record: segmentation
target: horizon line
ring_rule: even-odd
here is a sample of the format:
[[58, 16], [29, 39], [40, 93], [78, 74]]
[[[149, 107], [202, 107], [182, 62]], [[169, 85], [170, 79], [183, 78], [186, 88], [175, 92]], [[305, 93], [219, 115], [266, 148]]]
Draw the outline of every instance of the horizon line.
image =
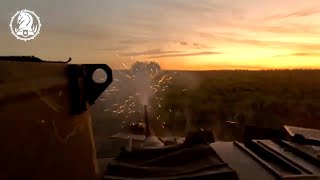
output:
[[[193, 69], [161, 69], [159, 70], [168, 71], [320, 71], [320, 68], [270, 68], [268, 69], [211, 69], [205, 70], [197, 69], [191, 70]], [[131, 69], [114, 69], [112, 70], [123, 71], [127, 71]]]

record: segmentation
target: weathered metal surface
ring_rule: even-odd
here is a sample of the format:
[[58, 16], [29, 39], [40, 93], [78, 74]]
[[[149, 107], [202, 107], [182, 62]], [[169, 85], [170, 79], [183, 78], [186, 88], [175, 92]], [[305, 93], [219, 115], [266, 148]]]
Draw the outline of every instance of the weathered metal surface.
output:
[[320, 130], [307, 128], [298, 127], [290, 126], [284, 126], [288, 133], [292, 136], [294, 136], [296, 134], [300, 134], [304, 136], [304, 137], [309, 139], [320, 140]]
[[[292, 141], [277, 139], [279, 140], [249, 140], [244, 143], [236, 142], [215, 142], [210, 144], [211, 148], [217, 153], [218, 157], [232, 169], [236, 172], [239, 179], [242, 180], [253, 180], [258, 179], [263, 180], [282, 179], [286, 180], [290, 179], [309, 180], [316, 180], [320, 179], [320, 171], [319, 160], [317, 156], [319, 153], [319, 146], [307, 144], [304, 144], [302, 140], [298, 143], [289, 138]], [[169, 158], [171, 160], [163, 160], [162, 164], [169, 164], [176, 161], [183, 161], [189, 157], [181, 158], [177, 150], [176, 155]], [[196, 146], [200, 141], [193, 141], [187, 145], [189, 146], [178, 145], [171, 148], [185, 149]], [[166, 151], [166, 147], [164, 148], [158, 148], [154, 150], [154, 154], [158, 153], [159, 158], [165, 155], [160, 152]], [[141, 164], [135, 165], [136, 162], [146, 157], [136, 157], [136, 161], [129, 162], [130, 167], [140, 166]], [[106, 173], [105, 179], [112, 179], [109, 175], [113, 173], [109, 169]], [[192, 155], [196, 157], [199, 156], [203, 153], [200, 151]], [[195, 177], [180, 177], [187, 179], [196, 179], [201, 176]], [[153, 179], [161, 179], [158, 175], [154, 175]], [[138, 152], [133, 151], [131, 155], [133, 156]], [[130, 179], [130, 174], [127, 174], [128, 179]], [[179, 169], [183, 165], [175, 167]], [[306, 143], [310, 143], [310, 141], [306, 141]], [[312, 130], [313, 133], [316, 130]], [[214, 171], [214, 168], [210, 170]], [[216, 173], [220, 173], [218, 170]]]
[[[265, 179], [300, 179], [298, 180], [320, 179], [320, 167], [305, 159], [305, 157], [295, 153], [293, 149], [288, 149], [283, 147], [276, 142], [269, 140], [252, 140], [254, 141], [246, 142], [245, 144], [237, 142], [232, 143], [230, 142], [222, 142], [212, 143], [211, 146], [225, 162], [229, 164], [229, 166], [235, 170], [239, 176], [239, 179], [257, 179], [258, 176], [260, 180]], [[284, 141], [282, 142], [289, 143]]]
[[[1, 145], [0, 152], [1, 171], [0, 179], [50, 180], [65, 179], [96, 179], [98, 171], [89, 110], [93, 99], [89, 102], [85, 97], [88, 97], [88, 91], [85, 91], [85, 77], [80, 74], [73, 79], [68, 76], [69, 67], [73, 67], [81, 72], [87, 66], [79, 65], [71, 65], [64, 63], [47, 63], [16, 61], [3, 61], [3, 58], [0, 62], [0, 138]], [[77, 113], [72, 113], [75, 107], [81, 107], [70, 100], [79, 98], [78, 103], [82, 103], [83, 109], [77, 109]], [[77, 85], [78, 92], [71, 91], [70, 84]], [[85, 74], [89, 76], [92, 74]]]

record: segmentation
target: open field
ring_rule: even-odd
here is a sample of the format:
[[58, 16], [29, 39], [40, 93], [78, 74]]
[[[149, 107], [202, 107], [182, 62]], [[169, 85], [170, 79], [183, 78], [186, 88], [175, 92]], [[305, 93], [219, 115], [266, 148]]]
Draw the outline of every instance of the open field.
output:
[[[281, 70], [277, 71], [180, 71], [176, 72], [170, 71], [161, 72], [168, 76], [172, 77], [169, 83], [164, 86], [168, 87], [163, 91], [154, 93], [149, 99], [153, 126], [158, 134], [165, 134], [184, 135], [187, 124], [185, 120], [189, 119], [193, 128], [213, 129], [217, 137], [222, 140], [233, 140], [225, 126], [226, 121], [236, 122], [238, 124], [248, 124], [264, 126], [279, 122], [290, 125], [316, 128], [320, 129], [320, 70]], [[128, 112], [119, 113], [114, 111], [114, 104], [120, 104], [130, 96], [134, 96], [137, 92], [137, 88], [130, 83], [131, 79], [118, 75], [127, 71], [114, 71], [115, 80], [112, 85], [108, 88], [108, 91], [114, 87], [114, 92], [106, 92], [96, 103], [92, 110], [92, 114], [95, 134], [98, 139], [115, 133], [125, 129], [125, 126], [133, 122], [138, 122], [143, 118], [142, 109], [143, 103], [137, 99], [135, 102], [135, 107]], [[147, 84], [142, 84], [137, 87], [148, 88]]]

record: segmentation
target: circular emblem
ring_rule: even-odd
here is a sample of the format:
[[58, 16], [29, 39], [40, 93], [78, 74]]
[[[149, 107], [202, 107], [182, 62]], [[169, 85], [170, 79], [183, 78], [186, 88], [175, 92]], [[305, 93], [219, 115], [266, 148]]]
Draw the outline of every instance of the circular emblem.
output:
[[33, 11], [31, 11], [24, 9], [25, 10], [17, 11], [11, 18], [10, 25], [11, 33], [19, 40], [23, 40], [25, 41], [33, 39], [39, 34], [41, 26], [40, 19]]

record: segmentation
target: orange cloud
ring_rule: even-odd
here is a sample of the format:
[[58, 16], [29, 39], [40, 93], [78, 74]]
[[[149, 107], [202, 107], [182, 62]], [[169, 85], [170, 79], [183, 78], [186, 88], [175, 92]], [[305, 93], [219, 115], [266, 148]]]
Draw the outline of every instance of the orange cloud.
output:
[[147, 58], [159, 58], [178, 57], [194, 56], [209, 55], [213, 55], [222, 54], [222, 52], [197, 52], [193, 53], [186, 53], [172, 54], [168, 54], [156, 56], [150, 56]]
[[313, 8], [311, 9], [307, 9], [299, 10], [294, 12], [283, 14], [278, 14], [274, 15], [264, 18], [264, 20], [271, 20], [287, 18], [292, 17], [302, 17], [309, 16], [320, 13], [320, 9], [318, 8]]
[[121, 56], [139, 56], [154, 55], [166, 54], [175, 53], [179, 53], [183, 52], [181, 51], [172, 50], [166, 51], [159, 49], [155, 49], [151, 50], [138, 52], [132, 52], [120, 53]]
[[289, 54], [283, 55], [279, 55], [274, 57], [280, 57], [291, 56], [295, 56], [310, 57], [320, 57], [320, 53], [314, 52], [298, 52]]

